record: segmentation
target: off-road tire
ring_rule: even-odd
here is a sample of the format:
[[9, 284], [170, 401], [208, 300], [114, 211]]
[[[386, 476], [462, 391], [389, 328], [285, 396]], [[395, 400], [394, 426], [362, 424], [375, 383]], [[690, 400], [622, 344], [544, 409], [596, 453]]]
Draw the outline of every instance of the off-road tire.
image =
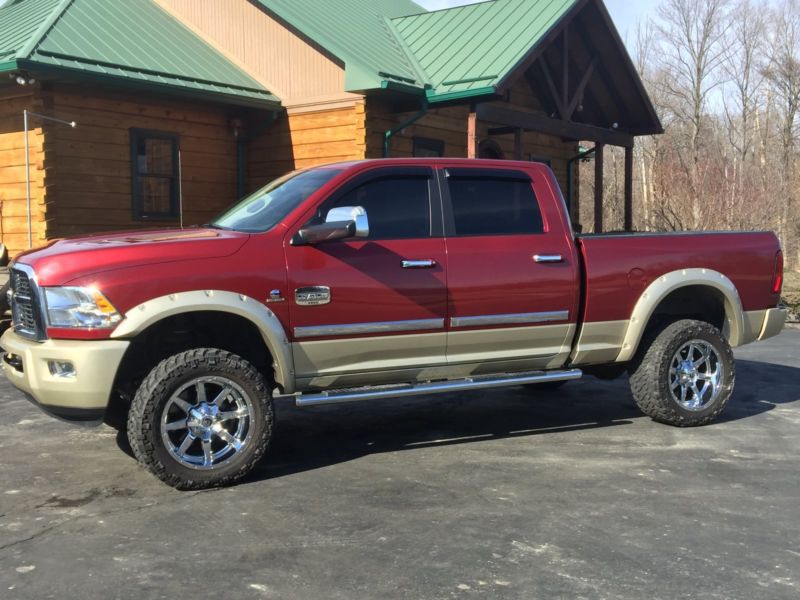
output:
[[[732, 394], [735, 378], [735, 365], [734, 358], [730, 345], [717, 328], [705, 322], [686, 319], [672, 323], [644, 342], [630, 377], [630, 387], [636, 403], [642, 412], [658, 422], [680, 427], [701, 426], [714, 421], [724, 410]], [[723, 367], [723, 375], [720, 383], [721, 389], [716, 398], [700, 410], [687, 410], [674, 398], [669, 388], [669, 373], [670, 365], [675, 354], [682, 345], [697, 339], [702, 340], [712, 345]]]
[[[200, 348], [179, 353], [161, 361], [145, 378], [135, 395], [128, 414], [127, 428], [129, 442], [135, 456], [142, 466], [170, 486], [184, 490], [192, 490], [223, 486], [236, 482], [250, 472], [263, 456], [271, 439], [274, 417], [271, 388], [260, 372], [244, 359], [222, 349]], [[170, 454], [161, 438], [160, 423], [162, 413], [171, 395], [185, 383], [202, 376], [220, 376], [236, 382], [251, 398], [253, 410], [249, 426], [255, 428], [249, 442], [229, 463], [210, 470], [197, 470], [184, 466]]]

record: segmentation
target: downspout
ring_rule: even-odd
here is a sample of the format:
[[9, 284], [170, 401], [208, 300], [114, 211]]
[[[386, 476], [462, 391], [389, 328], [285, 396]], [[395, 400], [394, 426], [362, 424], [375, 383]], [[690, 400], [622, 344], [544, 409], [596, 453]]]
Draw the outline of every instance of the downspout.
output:
[[279, 111], [273, 111], [268, 118], [261, 122], [255, 130], [248, 135], [244, 136], [239, 135], [238, 129], [235, 130], [236, 144], [236, 175], [237, 199], [243, 198], [247, 189], [247, 170], [246, 166], [247, 162], [247, 144], [262, 134], [274, 124], [278, 119], [279, 115]]
[[390, 142], [394, 135], [405, 129], [426, 115], [429, 109], [429, 104], [427, 98], [422, 98], [421, 110], [406, 121], [394, 128], [385, 131], [384, 136], [383, 158], [389, 158], [390, 154]]
[[585, 159], [595, 152], [595, 147], [586, 150], [571, 158], [567, 162], [567, 205], [571, 216], [573, 206], [574, 182], [574, 171], [572, 167], [573, 163], [578, 160]]

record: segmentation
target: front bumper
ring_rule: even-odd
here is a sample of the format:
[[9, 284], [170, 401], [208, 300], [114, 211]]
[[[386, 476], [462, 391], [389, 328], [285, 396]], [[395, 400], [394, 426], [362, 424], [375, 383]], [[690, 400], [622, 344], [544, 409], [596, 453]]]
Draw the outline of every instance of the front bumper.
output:
[[[33, 398], [42, 409], [64, 419], [75, 421], [89, 421], [102, 419], [108, 404], [118, 367], [129, 345], [129, 341], [111, 340], [92, 341], [86, 340], [51, 340], [36, 342], [20, 337], [11, 328], [2, 335], [0, 345], [5, 351], [0, 362], [7, 378], [15, 386]], [[70, 362], [74, 368], [74, 375], [69, 377], [52, 375], [48, 361]]]

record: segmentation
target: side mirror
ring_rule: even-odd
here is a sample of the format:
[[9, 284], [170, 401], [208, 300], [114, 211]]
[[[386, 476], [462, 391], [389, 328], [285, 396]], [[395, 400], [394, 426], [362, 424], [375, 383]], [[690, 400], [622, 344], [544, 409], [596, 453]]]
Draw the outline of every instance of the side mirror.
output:
[[292, 245], [312, 245], [340, 239], [369, 237], [369, 225], [366, 210], [361, 206], [356, 207], [338, 207], [329, 211], [323, 224], [314, 225], [301, 229], [292, 240]]

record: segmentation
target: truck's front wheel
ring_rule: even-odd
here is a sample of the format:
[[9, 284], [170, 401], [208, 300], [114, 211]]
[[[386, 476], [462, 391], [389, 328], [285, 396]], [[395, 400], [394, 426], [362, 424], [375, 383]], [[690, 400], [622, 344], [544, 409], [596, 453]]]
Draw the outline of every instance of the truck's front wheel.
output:
[[273, 420], [273, 409], [270, 391], [263, 376], [249, 363], [240, 357], [219, 349], [202, 348], [179, 353], [160, 362], [148, 375], [136, 393], [128, 417], [128, 437], [135, 456], [147, 469], [166, 483], [180, 489], [199, 489], [232, 483], [247, 474], [264, 454], [271, 436]]
[[631, 389], [636, 403], [643, 412], [657, 421], [677, 426], [698, 426], [711, 422], [723, 411], [732, 393], [735, 376], [735, 367], [733, 353], [727, 341], [718, 329], [707, 323], [694, 320], [680, 320], [666, 327], [646, 348], [630, 378]]

